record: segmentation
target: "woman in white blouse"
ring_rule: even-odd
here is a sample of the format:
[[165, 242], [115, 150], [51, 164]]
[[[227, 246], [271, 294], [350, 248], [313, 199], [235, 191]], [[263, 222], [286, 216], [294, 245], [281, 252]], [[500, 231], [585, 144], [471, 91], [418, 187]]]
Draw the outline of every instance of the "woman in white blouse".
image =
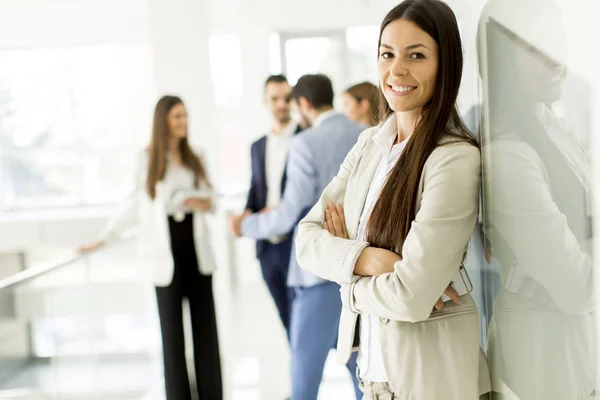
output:
[[363, 133], [319, 201], [299, 224], [296, 251], [300, 265], [319, 276], [340, 283], [343, 306], [338, 345], [339, 362], [345, 362], [356, 345], [355, 333], [359, 340], [358, 373], [366, 399], [437, 400], [474, 400], [489, 390], [489, 378], [484, 357], [480, 354], [477, 307], [467, 290], [458, 301], [439, 305], [440, 296], [450, 283], [455, 283], [477, 218], [480, 177], [480, 159], [478, 146], [462, 123], [455, 105], [460, 85], [463, 64], [461, 40], [455, 14], [444, 2], [437, 0], [406, 0], [390, 11], [384, 19], [380, 30], [378, 64], [379, 83], [384, 96], [381, 102], [383, 123]]
[[156, 289], [157, 301], [161, 327], [164, 359], [165, 387], [168, 400], [185, 400], [192, 399], [186, 365], [183, 328], [182, 301], [185, 296], [189, 299], [193, 335], [196, 381], [200, 399], [213, 400], [222, 399], [222, 383], [217, 329], [212, 287], [212, 273], [215, 267], [204, 214], [213, 210], [212, 190], [202, 161], [189, 145], [187, 112], [182, 100], [174, 96], [165, 96], [158, 101], [155, 109], [151, 144], [139, 157], [135, 191], [130, 195], [118, 214], [108, 224], [97, 243], [79, 249], [86, 252], [100, 247], [115, 237], [123, 221], [128, 215], [137, 214], [141, 227], [138, 242], [138, 260], [149, 272]]

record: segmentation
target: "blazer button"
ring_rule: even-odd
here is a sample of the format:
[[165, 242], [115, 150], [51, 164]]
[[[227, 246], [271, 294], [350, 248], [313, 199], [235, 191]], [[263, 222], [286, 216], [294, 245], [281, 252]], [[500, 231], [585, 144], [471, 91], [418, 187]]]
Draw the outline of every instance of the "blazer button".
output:
[[380, 317], [380, 322], [383, 324], [387, 324], [389, 321], [390, 320], [384, 317]]

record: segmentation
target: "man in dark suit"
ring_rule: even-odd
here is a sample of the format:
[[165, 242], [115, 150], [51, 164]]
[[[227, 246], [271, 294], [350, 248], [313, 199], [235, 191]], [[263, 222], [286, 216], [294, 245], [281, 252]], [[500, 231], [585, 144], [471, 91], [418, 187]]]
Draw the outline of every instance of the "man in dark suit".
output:
[[[246, 207], [246, 214], [252, 214], [265, 211], [278, 206], [285, 187], [286, 179], [285, 169], [289, 145], [292, 137], [301, 130], [299, 124], [292, 120], [290, 113], [290, 97], [292, 89], [283, 75], [274, 75], [267, 79], [265, 85], [265, 104], [271, 113], [272, 117], [272, 126], [267, 134], [252, 144], [251, 150], [252, 170], [252, 179]], [[265, 240], [257, 240], [256, 245], [257, 257], [260, 261], [263, 277], [277, 308], [279, 315], [289, 337], [289, 332], [291, 292], [287, 285], [287, 281], [292, 239], [291, 231], [280, 236], [271, 237]]]

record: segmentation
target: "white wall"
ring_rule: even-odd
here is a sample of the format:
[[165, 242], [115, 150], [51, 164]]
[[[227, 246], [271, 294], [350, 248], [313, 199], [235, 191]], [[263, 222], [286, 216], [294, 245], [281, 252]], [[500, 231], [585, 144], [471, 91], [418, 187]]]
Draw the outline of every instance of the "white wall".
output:
[[296, 1], [258, 0], [252, 1], [234, 0], [230, 1], [212, 0], [211, 5], [211, 17], [213, 28], [230, 30], [251, 25], [264, 27], [271, 30], [286, 31], [336, 29], [344, 29], [349, 26], [360, 25], [378, 24], [386, 13], [399, 2], [394, 0], [308, 0]]
[[214, 122], [213, 118], [214, 98], [210, 77], [208, 42], [210, 32], [208, 11], [204, 0], [147, 0], [150, 19], [150, 38], [154, 54], [154, 75], [159, 97], [165, 94], [176, 94], [181, 96], [186, 104], [190, 117], [190, 141], [201, 145], [212, 164], [211, 156], [217, 144], [214, 132]]
[[0, 49], [23, 47], [57, 46], [114, 42], [145, 42], [148, 38], [148, 15], [144, 0], [1, 0], [0, 5]]

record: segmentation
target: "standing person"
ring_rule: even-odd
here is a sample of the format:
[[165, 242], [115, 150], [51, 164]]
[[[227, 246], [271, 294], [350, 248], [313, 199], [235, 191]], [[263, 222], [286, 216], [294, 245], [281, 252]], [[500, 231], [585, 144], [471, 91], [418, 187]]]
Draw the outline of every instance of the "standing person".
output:
[[457, 276], [477, 218], [480, 177], [480, 155], [478, 146], [464, 126], [455, 106], [460, 84], [463, 64], [461, 40], [455, 15], [447, 4], [438, 0], [406, 0], [391, 10], [384, 19], [380, 29], [378, 63], [379, 83], [383, 93], [382, 112], [385, 122], [363, 134], [315, 206], [299, 225], [296, 247], [299, 265], [321, 277], [341, 284], [344, 309], [340, 326], [338, 349], [342, 363], [351, 355], [355, 330], [359, 340], [359, 374], [366, 399], [472, 400], [490, 391], [489, 375], [480, 350], [477, 308], [470, 294], [466, 292], [455, 302], [439, 307], [440, 295]]
[[[359, 135], [365, 128], [333, 110], [333, 90], [331, 81], [325, 75], [306, 75], [301, 77], [291, 94], [305, 123], [312, 126], [292, 140], [288, 156], [287, 172], [288, 178], [281, 205], [268, 212], [249, 216], [243, 215], [232, 218], [230, 226], [235, 235], [262, 239], [287, 232], [295, 227], [299, 221], [318, 199], [320, 194], [330, 180], [334, 177], [346, 155], [355, 143]], [[316, 400], [327, 356], [335, 344], [341, 308], [339, 285], [324, 280], [306, 271], [302, 271], [298, 265], [292, 247], [292, 256], [289, 262], [288, 284], [294, 291], [290, 328], [291, 350], [292, 400]], [[346, 361], [353, 380], [357, 399], [361, 397], [355, 373], [356, 361], [355, 356]]]
[[369, 82], [362, 82], [348, 88], [343, 94], [343, 106], [344, 114], [353, 121], [357, 122], [369, 127], [376, 125], [379, 119], [379, 103], [380, 91], [378, 87]]
[[[290, 107], [290, 97], [292, 89], [284, 75], [272, 75], [265, 81], [265, 104], [269, 110], [272, 118], [270, 132], [252, 144], [251, 149], [252, 173], [251, 184], [246, 207], [246, 214], [253, 214], [279, 205], [286, 183], [286, 163], [288, 151], [292, 137], [300, 132], [301, 128], [298, 123], [291, 118]], [[287, 285], [288, 268], [292, 243], [291, 227], [286, 232], [256, 241], [256, 255], [260, 262], [263, 278], [275, 303], [282, 323], [289, 338], [289, 327], [291, 300], [291, 292]]]
[[192, 399], [186, 364], [182, 308], [182, 299], [187, 296], [189, 303], [193, 335], [196, 382], [200, 400], [222, 400], [222, 381], [217, 329], [212, 287], [212, 273], [215, 267], [205, 214], [213, 210], [213, 190], [209, 182], [204, 165], [198, 153], [193, 151], [188, 142], [188, 115], [182, 100], [174, 96], [165, 96], [158, 101], [155, 109], [151, 144], [140, 156], [136, 181], [136, 187], [123, 206], [120, 213], [111, 220], [97, 243], [81, 247], [80, 251], [89, 251], [97, 248], [114, 238], [122, 221], [129, 215], [137, 213], [141, 227], [138, 243], [140, 263], [149, 268], [156, 292], [163, 344], [165, 387], [167, 400], [185, 400]]

